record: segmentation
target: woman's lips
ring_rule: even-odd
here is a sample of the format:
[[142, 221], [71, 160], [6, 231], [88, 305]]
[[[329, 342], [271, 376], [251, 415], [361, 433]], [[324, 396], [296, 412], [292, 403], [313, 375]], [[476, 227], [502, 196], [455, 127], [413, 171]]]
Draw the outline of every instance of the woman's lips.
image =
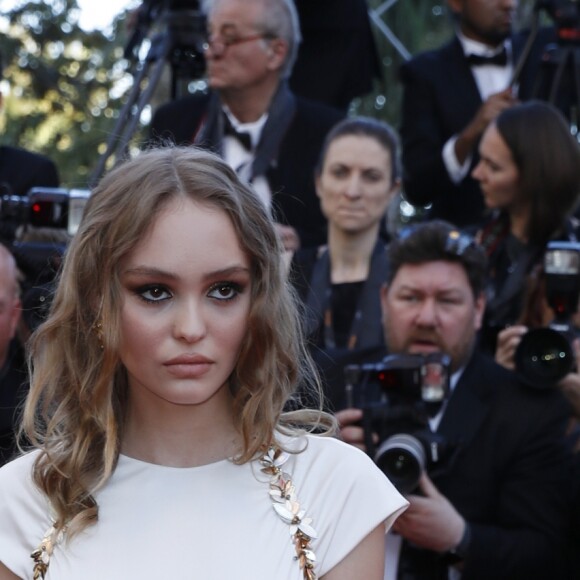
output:
[[172, 359], [171, 359], [164, 364], [169, 373], [178, 378], [199, 378], [208, 372], [214, 364], [212, 360], [200, 355], [181, 355]]

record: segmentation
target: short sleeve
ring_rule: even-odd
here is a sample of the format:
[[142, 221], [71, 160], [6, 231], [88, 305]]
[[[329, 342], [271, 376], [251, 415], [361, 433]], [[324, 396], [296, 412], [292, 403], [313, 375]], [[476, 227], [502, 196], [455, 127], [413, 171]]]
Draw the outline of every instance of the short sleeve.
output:
[[366, 454], [352, 446], [332, 438], [309, 436], [307, 449], [295, 459], [296, 467], [293, 479], [299, 499], [312, 520], [312, 525], [317, 532], [317, 537], [312, 546], [317, 558], [319, 576], [323, 576], [341, 561], [372, 531], [381, 524], [385, 522], [385, 531], [389, 530], [396, 519], [408, 506], [408, 502], [397, 490]]

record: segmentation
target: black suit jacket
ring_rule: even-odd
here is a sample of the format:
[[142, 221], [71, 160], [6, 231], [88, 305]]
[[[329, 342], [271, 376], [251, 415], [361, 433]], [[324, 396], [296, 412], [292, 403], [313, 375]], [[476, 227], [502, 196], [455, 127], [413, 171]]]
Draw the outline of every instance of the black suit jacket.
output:
[[[484, 204], [478, 183], [469, 175], [456, 185], [450, 179], [442, 159], [442, 149], [449, 138], [463, 130], [475, 115], [482, 102], [476, 83], [458, 38], [454, 37], [449, 43], [438, 49], [421, 54], [402, 66], [400, 70], [400, 77], [404, 86], [401, 129], [405, 197], [414, 205], [425, 205], [432, 202], [430, 217], [444, 219], [459, 226], [463, 226], [478, 223], [484, 215]], [[554, 31], [546, 29], [538, 35], [520, 78], [519, 98], [525, 100], [533, 96], [539, 69], [540, 58], [544, 45], [554, 37]], [[527, 37], [522, 33], [512, 39], [514, 62], [518, 62]], [[478, 157], [475, 151], [472, 167], [477, 163]]]
[[346, 111], [352, 99], [370, 92], [373, 87], [373, 79], [381, 79], [381, 67], [368, 13], [368, 6], [366, 0], [294, 0], [299, 15], [302, 38], [297, 57], [290, 79], [290, 86], [296, 94], [319, 101]]
[[[566, 577], [560, 569], [570, 506], [571, 458], [564, 443], [564, 433], [569, 410], [561, 394], [555, 390], [534, 390], [519, 383], [514, 375], [476, 351], [463, 373], [447, 405], [438, 432], [458, 445], [458, 450], [443, 473], [433, 476], [434, 483], [472, 527], [472, 540], [464, 566], [462, 580], [535, 580], [558, 579]], [[400, 556], [413, 564], [414, 571], [403, 578], [422, 580], [447, 578], [447, 563], [445, 558], [433, 552], [411, 549], [407, 545]]]
[[57, 169], [55, 165], [51, 160], [44, 156], [21, 149], [7, 146], [0, 146], [0, 184], [4, 182], [8, 184], [15, 195], [24, 195], [33, 187], [59, 187], [59, 181]]
[[[298, 232], [304, 247], [318, 246], [326, 242], [326, 220], [321, 212], [320, 205], [314, 186], [314, 170], [319, 157], [322, 144], [329, 129], [343, 117], [342, 113], [330, 107], [297, 97], [294, 115], [282, 139], [277, 159], [272, 162], [266, 173], [266, 177], [273, 195], [273, 206], [276, 220], [293, 226]], [[168, 140], [182, 145], [192, 144], [199, 130], [210, 101], [210, 95], [193, 95], [165, 104], [157, 110], [151, 123], [150, 134], [154, 140]]]

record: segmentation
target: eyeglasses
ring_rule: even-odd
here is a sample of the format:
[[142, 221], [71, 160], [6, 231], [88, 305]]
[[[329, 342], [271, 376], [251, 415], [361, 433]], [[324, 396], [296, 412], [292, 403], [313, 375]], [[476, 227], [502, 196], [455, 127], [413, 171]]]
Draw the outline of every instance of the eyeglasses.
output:
[[227, 38], [219, 40], [214, 38], [209, 37], [204, 44], [204, 51], [211, 49], [214, 56], [222, 56], [230, 47], [260, 39], [271, 39], [276, 38], [270, 34], [259, 33], [257, 34], [241, 37]]

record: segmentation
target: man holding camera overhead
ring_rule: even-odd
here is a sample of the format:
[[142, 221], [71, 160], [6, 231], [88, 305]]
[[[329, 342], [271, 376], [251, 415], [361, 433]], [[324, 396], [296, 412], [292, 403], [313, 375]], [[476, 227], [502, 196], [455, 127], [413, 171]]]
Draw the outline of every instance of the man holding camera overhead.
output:
[[[381, 295], [386, 343], [390, 354], [424, 354], [443, 353], [450, 356], [450, 394], [429, 421], [429, 428], [439, 434], [454, 451], [435, 470], [422, 473], [417, 489], [408, 496], [410, 507], [398, 521], [387, 541], [387, 578], [402, 580], [457, 579], [566, 579], [564, 552], [570, 496], [571, 461], [564, 439], [568, 409], [560, 392], [551, 389], [535, 390], [519, 382], [515, 375], [493, 362], [474, 348], [484, 309], [485, 255], [478, 245], [445, 222], [432, 221], [405, 231], [389, 248], [390, 273]], [[363, 410], [347, 409], [338, 413], [343, 440], [364, 447]]]

